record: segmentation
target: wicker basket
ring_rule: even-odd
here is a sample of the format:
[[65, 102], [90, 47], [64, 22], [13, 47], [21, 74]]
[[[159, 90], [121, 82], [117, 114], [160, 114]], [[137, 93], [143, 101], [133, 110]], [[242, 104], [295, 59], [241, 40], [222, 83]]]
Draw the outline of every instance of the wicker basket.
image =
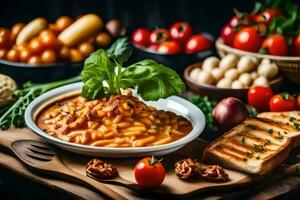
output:
[[218, 38], [215, 44], [218, 53], [220, 57], [222, 57], [228, 54], [234, 54], [240, 56], [248, 55], [251, 56], [255, 57], [259, 59], [265, 59], [263, 58], [269, 59], [273, 62], [277, 64], [280, 69], [284, 72], [288, 79], [297, 84], [300, 84], [300, 57], [295, 57], [279, 56], [265, 55], [257, 53], [254, 53], [236, 49], [225, 45], [222, 39]]

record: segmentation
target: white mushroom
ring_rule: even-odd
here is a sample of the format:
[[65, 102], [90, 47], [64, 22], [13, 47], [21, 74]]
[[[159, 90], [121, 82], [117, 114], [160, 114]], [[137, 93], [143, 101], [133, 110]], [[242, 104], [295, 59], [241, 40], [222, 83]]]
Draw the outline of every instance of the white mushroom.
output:
[[238, 78], [239, 74], [237, 69], [235, 68], [231, 68], [233, 69], [229, 69], [226, 73], [225, 71], [225, 78], [227, 78], [231, 80], [236, 80]]
[[253, 79], [249, 73], [244, 73], [240, 75], [239, 80], [242, 84], [246, 86], [250, 86], [253, 81]]
[[270, 80], [276, 77], [278, 73], [278, 69], [277, 65], [273, 63], [274, 64], [268, 63], [263, 63], [259, 65], [258, 70], [258, 74], [261, 76], [263, 76], [269, 79]]
[[254, 81], [253, 84], [254, 85], [259, 85], [264, 86], [268, 85], [268, 81], [266, 77], [262, 76], [257, 77]]
[[244, 85], [238, 80], [236, 80], [232, 82], [231, 88], [236, 89], [240, 89], [244, 88]]
[[219, 61], [220, 60], [216, 57], [209, 57], [205, 59], [202, 65], [202, 69], [205, 71], [211, 72], [214, 68], [218, 67]]
[[237, 65], [237, 68], [240, 73], [248, 72], [252, 71], [255, 67], [256, 63], [254, 58], [249, 56], [243, 56], [239, 61]]
[[224, 70], [220, 68], [214, 68], [211, 72], [212, 75], [216, 81], [219, 81], [224, 75]]
[[257, 71], [253, 71], [252, 73], [251, 71], [251, 76], [253, 80], [257, 78], [258, 76], [258, 75]]
[[238, 57], [237, 56], [232, 54], [229, 54], [224, 57], [222, 59], [219, 64], [219, 67], [225, 70], [229, 70], [228, 69], [236, 67], [238, 61]]
[[269, 59], [265, 58], [261, 61], [260, 65], [261, 64], [270, 64], [271, 62]]
[[216, 87], [221, 88], [231, 88], [232, 82], [232, 80], [225, 78], [221, 78], [223, 79], [219, 80], [216, 86]]
[[214, 79], [210, 72], [205, 71], [201, 71], [199, 74], [198, 79], [197, 79], [199, 83], [204, 84], [208, 84], [210, 85], [214, 83]]
[[197, 81], [200, 73], [201, 71], [201, 69], [199, 68], [195, 68], [191, 70], [189, 74], [190, 78], [195, 81]]

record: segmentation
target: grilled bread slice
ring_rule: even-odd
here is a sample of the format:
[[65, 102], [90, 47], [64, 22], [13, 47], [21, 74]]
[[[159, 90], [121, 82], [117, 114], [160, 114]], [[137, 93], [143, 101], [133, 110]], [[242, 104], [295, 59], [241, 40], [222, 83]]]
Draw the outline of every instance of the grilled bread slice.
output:
[[287, 125], [290, 125], [289, 130], [286, 131], [288, 132], [287, 136], [293, 138], [293, 147], [299, 147], [300, 145], [300, 111], [291, 111], [287, 112], [264, 112], [259, 114], [258, 117], [263, 118], [270, 119], [279, 123]]
[[272, 170], [288, 157], [291, 147], [291, 138], [286, 136], [289, 126], [278, 123], [271, 120], [258, 118], [247, 118], [244, 122], [227, 132], [208, 146], [205, 150], [203, 156], [203, 161], [213, 164], [219, 164], [224, 167], [233, 169], [253, 174], [264, 174]]

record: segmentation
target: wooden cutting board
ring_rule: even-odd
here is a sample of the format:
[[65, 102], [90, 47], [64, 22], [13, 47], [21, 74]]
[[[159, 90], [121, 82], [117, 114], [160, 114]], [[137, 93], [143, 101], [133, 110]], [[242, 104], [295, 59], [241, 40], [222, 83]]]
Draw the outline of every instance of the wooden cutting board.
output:
[[[189, 157], [196, 158], [201, 158], [202, 153], [207, 143], [202, 140], [195, 140], [181, 149], [169, 155], [163, 157], [163, 163], [167, 172], [165, 179], [162, 186], [156, 189], [152, 189], [151, 193], [155, 193], [179, 196], [188, 196], [204, 192], [221, 191], [233, 189], [247, 185], [259, 180], [263, 177], [260, 176], [251, 176], [247, 174], [230, 170], [225, 170], [229, 175], [230, 180], [223, 183], [219, 183], [209, 182], [199, 178], [188, 180], [184, 180], [178, 179], [174, 171], [174, 165], [178, 160]], [[85, 164], [92, 158], [87, 156], [77, 155], [63, 150], [59, 150], [59, 154], [64, 164], [75, 172], [85, 175]], [[133, 171], [134, 166], [138, 160], [136, 159], [103, 159], [116, 164], [119, 174], [122, 178], [135, 183]], [[0, 132], [0, 139], [3, 138], [13, 141], [24, 139], [29, 139], [42, 140], [29, 130], [27, 129], [11, 129], [7, 131]]]

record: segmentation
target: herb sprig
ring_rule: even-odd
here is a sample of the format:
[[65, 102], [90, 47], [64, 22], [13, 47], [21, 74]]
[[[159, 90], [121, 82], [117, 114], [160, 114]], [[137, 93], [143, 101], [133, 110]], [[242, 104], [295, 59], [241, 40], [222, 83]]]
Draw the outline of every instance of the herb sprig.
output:
[[94, 99], [100, 96], [114, 94], [121, 94], [122, 89], [137, 87], [137, 93], [145, 100], [157, 100], [160, 98], [164, 98], [181, 93], [185, 91], [185, 85], [178, 74], [173, 70], [160, 64], [153, 60], [149, 59], [143, 60], [124, 68], [124, 63], [128, 60], [132, 53], [132, 51], [127, 38], [121, 38], [114, 43], [110, 49], [106, 50], [101, 49], [93, 53], [85, 60], [84, 67], [81, 75], [84, 85], [82, 91], [83, 96], [88, 99]]

